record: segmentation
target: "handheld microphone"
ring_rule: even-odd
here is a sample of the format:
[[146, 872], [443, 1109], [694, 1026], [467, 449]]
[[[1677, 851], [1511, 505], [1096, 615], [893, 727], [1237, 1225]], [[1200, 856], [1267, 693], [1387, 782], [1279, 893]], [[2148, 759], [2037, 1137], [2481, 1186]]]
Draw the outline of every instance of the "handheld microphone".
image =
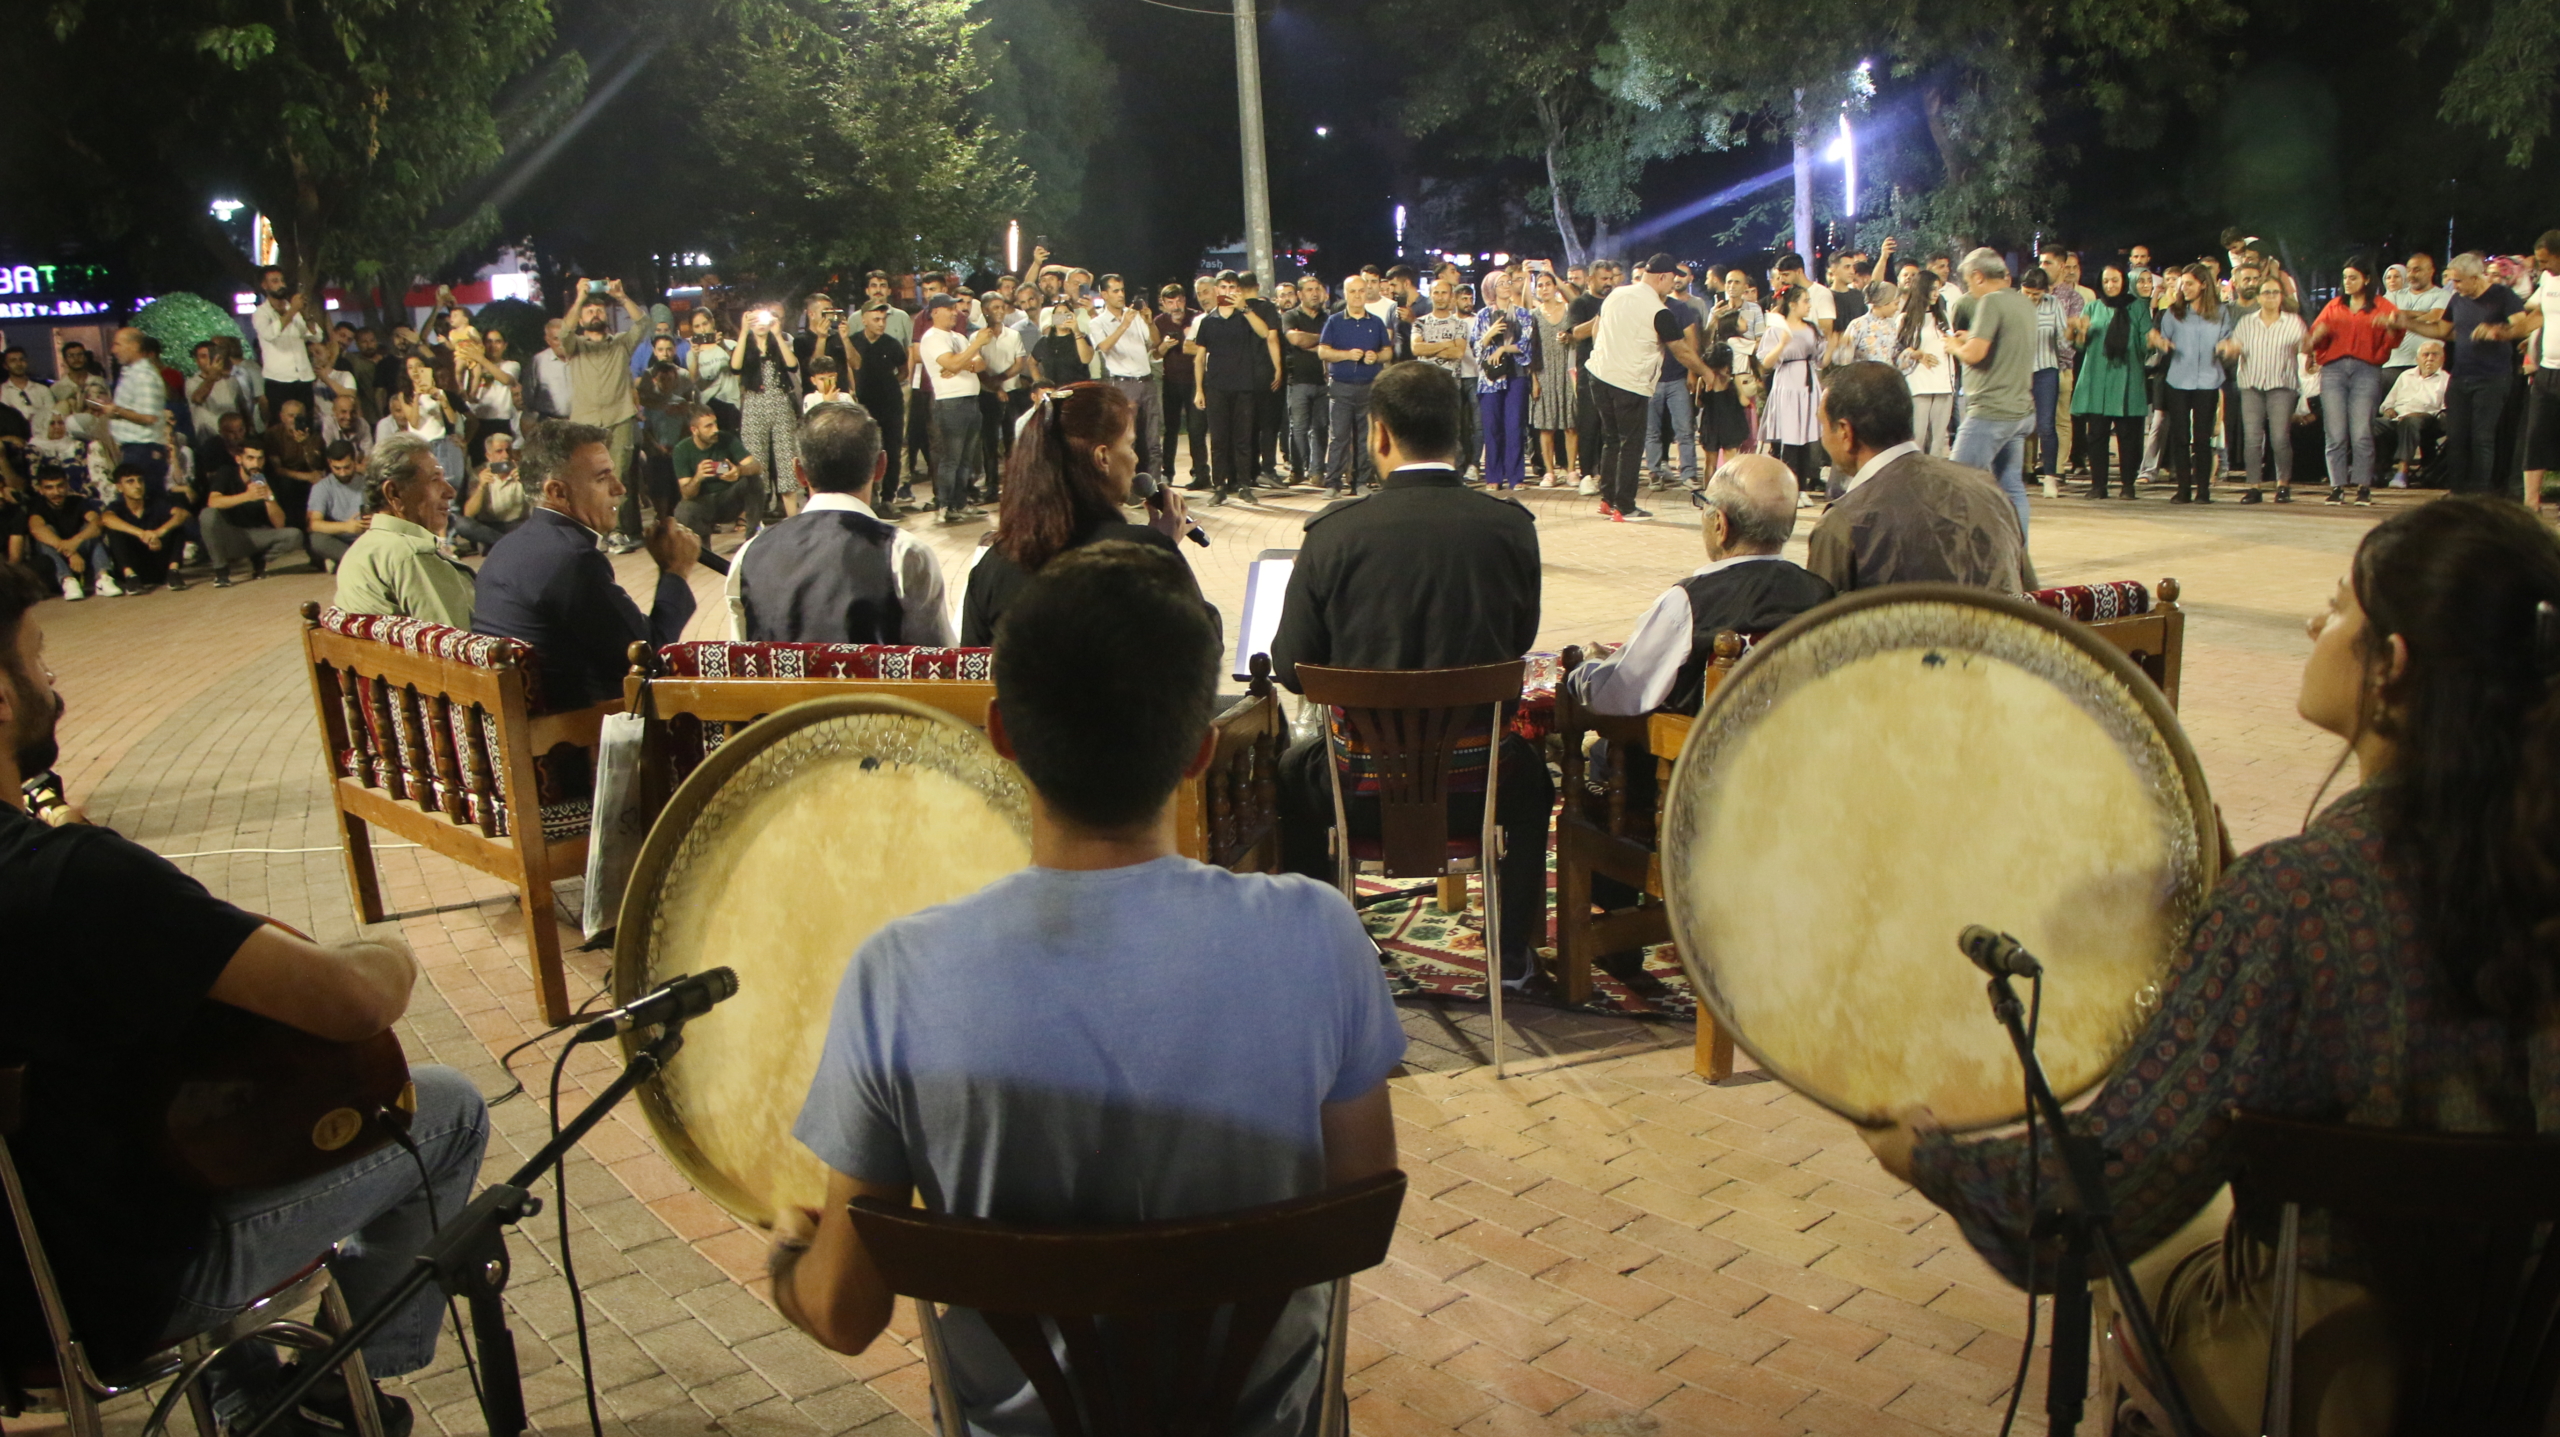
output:
[[690, 1020], [738, 992], [738, 980], [733, 968], [722, 966], [702, 973], [678, 976], [636, 1002], [602, 1015], [577, 1032], [577, 1042], [600, 1041], [634, 1029]]
[[[1133, 493], [1147, 502], [1150, 508], [1161, 510], [1162, 506], [1154, 502], [1164, 487], [1152, 473], [1141, 471], [1133, 476], [1131, 487]], [[1197, 545], [1207, 548], [1212, 541], [1197, 520], [1186, 515], [1186, 536]]]
[[2042, 977], [2043, 969], [2039, 960], [2013, 937], [1981, 925], [1967, 925], [1958, 938], [1958, 948], [1987, 975], [2034, 978]]

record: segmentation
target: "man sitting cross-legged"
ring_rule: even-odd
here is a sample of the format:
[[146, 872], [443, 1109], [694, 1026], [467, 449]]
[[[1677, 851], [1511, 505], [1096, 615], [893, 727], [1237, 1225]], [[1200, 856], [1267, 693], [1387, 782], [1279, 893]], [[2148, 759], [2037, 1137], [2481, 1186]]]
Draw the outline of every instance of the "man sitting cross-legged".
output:
[[[1183, 561], [1154, 547], [1107, 540], [1052, 559], [1011, 605], [996, 635], [989, 735], [1031, 782], [1033, 866], [971, 896], [886, 925], [854, 955], [839, 990], [815, 1081], [794, 1133], [831, 1168], [825, 1213], [791, 1214], [773, 1249], [773, 1294], [780, 1312], [833, 1350], [861, 1352], [887, 1325], [893, 1302], [845, 1209], [856, 1195], [1009, 1222], [1100, 1225], [1208, 1214], [1292, 1198], [1394, 1169], [1396, 1151], [1385, 1084], [1406, 1043], [1361, 921], [1334, 889], [1302, 878], [1228, 873], [1175, 855], [1174, 790], [1210, 762], [1221, 638]], [[1288, 1306], [1245, 1385], [1236, 1433], [1312, 1432], [1318, 1409], [1326, 1294], [1311, 1289]], [[973, 1429], [1026, 1434], [1050, 1430], [1024, 1377], [976, 1314], [956, 1310], [944, 1324], [957, 1389]]]

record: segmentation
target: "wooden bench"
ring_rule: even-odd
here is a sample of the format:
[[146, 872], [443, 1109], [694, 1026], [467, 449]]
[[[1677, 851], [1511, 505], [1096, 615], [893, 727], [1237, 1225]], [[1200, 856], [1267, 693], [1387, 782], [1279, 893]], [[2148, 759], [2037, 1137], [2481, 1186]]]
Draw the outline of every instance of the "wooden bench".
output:
[[[983, 729], [994, 694], [991, 650], [703, 641], [653, 648], [634, 643], [624, 700], [645, 722], [639, 801], [654, 816], [707, 754], [743, 726], [793, 703], [839, 694], [875, 694], [905, 698], [940, 709]], [[1177, 840], [1182, 855], [1239, 871], [1277, 871], [1279, 863], [1277, 764], [1288, 739], [1286, 720], [1270, 682], [1268, 658], [1256, 655], [1248, 693], [1217, 716], [1218, 746], [1208, 770], [1177, 789]]]
[[302, 608], [306, 657], [351, 889], [362, 922], [387, 921], [371, 841], [376, 826], [506, 882], [516, 890], [526, 925], [531, 971], [544, 1023], [559, 1024], [571, 1016], [552, 892], [557, 880], [583, 875], [587, 855], [592, 759], [605, 717], [622, 710], [618, 699], [567, 713], [541, 713], [539, 672], [531, 649], [523, 643], [401, 617], [357, 615], [307, 602]]
[[2180, 584], [2174, 577], [2162, 579], [2154, 590], [2130, 579], [2039, 590], [2025, 596], [2032, 602], [2079, 621], [2128, 656], [2156, 684], [2173, 710], [2178, 706], [2183, 650], [2184, 611], [2179, 607]]

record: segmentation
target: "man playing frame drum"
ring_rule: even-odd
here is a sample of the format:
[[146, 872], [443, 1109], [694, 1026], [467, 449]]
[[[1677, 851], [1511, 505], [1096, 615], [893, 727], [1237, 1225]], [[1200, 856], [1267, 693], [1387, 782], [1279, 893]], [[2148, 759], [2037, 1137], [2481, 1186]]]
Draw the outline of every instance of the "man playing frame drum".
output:
[[[2306, 720], [2345, 739], [2361, 783], [2293, 836], [2231, 862], [2163, 982], [2163, 996], [2122, 1063], [2077, 1120], [2103, 1150], [2119, 1239], [2157, 1312], [2174, 1368], [2201, 1422], [2213, 1433], [2256, 1432], [2268, 1346], [2274, 1213], [2232, 1208], [2230, 1111], [2386, 1128], [2523, 1135], [2560, 1129], [2560, 825], [2560, 541], [2528, 512], [2507, 500], [2462, 496], [2398, 514], [2369, 532], [2324, 611], [2316, 616], [2297, 707]], [[2295, 1409], [2304, 1429], [2333, 1434], [2389, 1431], [2393, 1416], [2388, 1338], [2364, 1288], [2365, 1255], [2306, 1212]], [[2023, 1138], [1953, 1138], [1916, 1111], [1866, 1135], [1881, 1162], [1958, 1218], [1969, 1241], [2013, 1282], [2029, 1275]]]
[[[1158, 549], [1114, 540], [1061, 555], [1040, 571], [997, 628], [988, 736], [1032, 785], [1032, 865], [967, 897], [887, 924], [851, 957], [796, 1136], [830, 1168], [825, 1209], [784, 1213], [773, 1255], [774, 1296], [783, 1314], [833, 1350], [859, 1353], [886, 1327], [893, 1299], [860, 1247], [845, 1208], [858, 1195], [1016, 1223], [1101, 1224], [1180, 1217], [1288, 1199], [1393, 1169], [1396, 1153], [1385, 1083], [1406, 1044], [1370, 942], [1350, 905], [1331, 887], [1300, 877], [1228, 873], [1176, 855], [1172, 799], [1179, 782], [1208, 764], [1221, 639], [1182, 560]], [[1290, 1304], [1245, 1386], [1242, 1432], [1313, 1430], [1326, 1302], [1309, 1291]], [[955, 1384], [973, 1425], [1009, 1433], [1047, 1431], [1035, 1393], [976, 1314], [954, 1310], [943, 1323]]]

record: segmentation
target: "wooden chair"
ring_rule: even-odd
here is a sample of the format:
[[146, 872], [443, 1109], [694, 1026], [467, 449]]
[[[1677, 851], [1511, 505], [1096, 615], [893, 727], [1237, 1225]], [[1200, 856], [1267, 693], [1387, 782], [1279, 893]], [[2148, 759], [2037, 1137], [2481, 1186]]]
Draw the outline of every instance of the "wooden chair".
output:
[[[632, 645], [624, 701], [645, 723], [639, 800], [648, 814], [656, 814], [706, 754], [748, 723], [795, 703], [838, 694], [882, 694], [912, 699], [983, 728], [994, 693], [991, 649], [702, 641], [666, 646]], [[1287, 723], [1269, 679], [1269, 659], [1255, 655], [1248, 694], [1217, 716], [1218, 747], [1207, 772], [1177, 790], [1176, 832], [1183, 855], [1239, 871], [1275, 871], [1279, 859], [1277, 763], [1287, 741]]]
[[[1500, 774], [1499, 749], [1507, 711], [1520, 697], [1527, 663], [1517, 659], [1486, 665], [1442, 670], [1390, 671], [1298, 666], [1303, 699], [1335, 711], [1326, 729], [1334, 813], [1333, 842], [1339, 888], [1356, 904], [1356, 873], [1365, 865], [1393, 879], [1476, 873], [1482, 881], [1484, 932], [1496, 1078], [1504, 1076], [1504, 1034], [1499, 864], [1504, 839], [1495, 814]], [[1449, 836], [1449, 797], [1478, 791], [1483, 795], [1480, 832], [1470, 839]], [[1347, 788], [1375, 788], [1379, 837], [1357, 837], [1351, 830]]]
[[570, 1016], [553, 895], [555, 882], [585, 873], [590, 818], [592, 758], [606, 717], [622, 710], [619, 699], [563, 714], [542, 712], [538, 668], [527, 644], [400, 617], [351, 615], [308, 602], [302, 608], [306, 656], [352, 893], [364, 923], [386, 921], [371, 841], [376, 826], [506, 882], [518, 892], [543, 1022], [557, 1025]]
[[2277, 1437], [2291, 1433], [2301, 1210], [2318, 1207], [2364, 1258], [2397, 1353], [2396, 1434], [2461, 1433], [2471, 1437], [2548, 1432], [2560, 1371], [2560, 1270], [2550, 1246], [2560, 1227], [2560, 1140], [2397, 1131], [2234, 1113], [2234, 1134], [2242, 1164], [2234, 1194], [2244, 1205], [2280, 1212], [2264, 1432]]
[[[1573, 688], [1570, 678], [1585, 656], [1577, 646], [1562, 651], [1562, 673], [1555, 690], [1554, 733], [1559, 745], [1563, 799], [1556, 822], [1558, 987], [1568, 1004], [1589, 1002], [1593, 986], [1592, 967], [1598, 955], [1666, 943], [1670, 938], [1668, 911], [1647, 883], [1655, 865], [1657, 804], [1631, 801], [1633, 774], [1654, 767], [1647, 716], [1609, 716], [1592, 711]], [[1594, 876], [1606, 876], [1646, 896], [1636, 906], [1597, 916], [1591, 912]], [[1585, 753], [1586, 741], [1595, 736], [1608, 744], [1608, 769], [1594, 794]]]
[[[217, 1437], [216, 1420], [201, 1377], [214, 1360], [226, 1349], [247, 1341], [268, 1341], [310, 1352], [327, 1347], [331, 1335], [352, 1326], [349, 1310], [327, 1267], [328, 1253], [211, 1331], [191, 1337], [122, 1368], [101, 1372], [73, 1327], [64, 1295], [37, 1227], [10, 1142], [24, 1127], [27, 1069], [23, 1064], [0, 1069], [0, 1187], [49, 1341], [48, 1354], [7, 1353], [0, 1374], [0, 1416], [15, 1418], [27, 1412], [61, 1413], [73, 1437], [105, 1437], [102, 1403], [168, 1381], [144, 1428], [146, 1435], [162, 1432], [179, 1401], [185, 1401], [199, 1437]], [[362, 1352], [351, 1355], [341, 1369], [361, 1437], [383, 1437]], [[285, 1315], [317, 1301], [321, 1327], [287, 1319]]]
[[[1693, 715], [1658, 712], [1647, 718], [1647, 743], [1657, 765], [1655, 823], [1658, 832], [1662, 809], [1670, 793], [1672, 774], [1694, 722]], [[1702, 995], [1698, 995], [1692, 1071], [1714, 1082], [1733, 1075], [1735, 1045], [1731, 1034], [1720, 1027]], [[1759, 636], [1727, 630], [1718, 633], [1713, 640], [1712, 656], [1702, 678], [1701, 709]], [[1658, 849], [1649, 856], [1644, 888], [1649, 897], [1659, 902], [1665, 893]]]
[[[1342, 1396], [1350, 1276], [1385, 1260], [1407, 1183], [1402, 1172], [1389, 1172], [1304, 1198], [1226, 1213], [1115, 1227], [1031, 1227], [930, 1213], [869, 1198], [854, 1198], [849, 1213], [861, 1243], [892, 1292], [916, 1300], [941, 1431], [969, 1431], [953, 1388], [938, 1306], [973, 1309], [984, 1319], [1028, 1378], [1060, 1437], [1216, 1437], [1232, 1430], [1244, 1381], [1291, 1297], [1302, 1289], [1333, 1283], [1321, 1395], [1323, 1437], [1345, 1437], [1349, 1429]], [[1053, 1326], [1067, 1353], [1060, 1364], [1049, 1334]], [[1213, 1324], [1220, 1309], [1232, 1310], [1222, 1335]]]
[[2182, 667], [2184, 616], [2178, 602], [2182, 590], [2176, 578], [2163, 578], [2154, 590], [2130, 579], [2039, 590], [2026, 595], [2029, 600], [2080, 621], [2131, 658], [2160, 689], [2174, 711], [2178, 703]]

